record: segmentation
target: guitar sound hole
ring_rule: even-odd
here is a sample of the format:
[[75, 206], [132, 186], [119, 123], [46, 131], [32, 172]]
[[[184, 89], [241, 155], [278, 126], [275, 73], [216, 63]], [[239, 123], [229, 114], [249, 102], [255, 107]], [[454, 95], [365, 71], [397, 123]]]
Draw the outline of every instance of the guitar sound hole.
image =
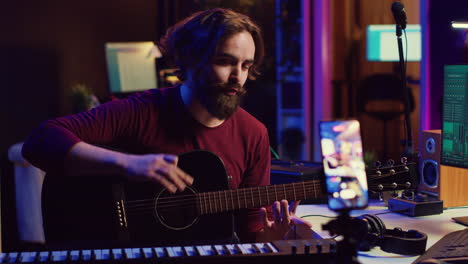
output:
[[188, 187], [183, 192], [179, 192], [175, 194], [171, 194], [165, 189], [162, 190], [155, 199], [155, 215], [161, 224], [170, 229], [175, 230], [180, 230], [185, 229], [193, 225], [197, 220], [197, 210], [195, 192], [192, 188]]

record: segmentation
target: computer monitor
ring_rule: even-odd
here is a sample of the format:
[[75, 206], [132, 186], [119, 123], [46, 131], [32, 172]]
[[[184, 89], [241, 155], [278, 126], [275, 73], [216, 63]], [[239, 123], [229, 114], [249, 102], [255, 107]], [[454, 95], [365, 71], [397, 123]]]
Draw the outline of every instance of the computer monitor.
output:
[[442, 127], [442, 146], [441, 163], [445, 165], [466, 168], [468, 168], [468, 87], [468, 65], [444, 65], [444, 78], [443, 111], [442, 116], [443, 120]]
[[[393, 24], [381, 24], [368, 25], [366, 30], [367, 36], [366, 45], [366, 55], [368, 61], [399, 61], [398, 44], [396, 34], [396, 26]], [[408, 49], [406, 53], [406, 43], [403, 33], [402, 36], [403, 54], [408, 61], [420, 61], [422, 52], [421, 33], [421, 27], [417, 24], [411, 24], [406, 26], [406, 30]]]
[[150, 41], [143, 42], [110, 42], [105, 44], [105, 50], [109, 82], [110, 92], [114, 94], [124, 94], [142, 91], [153, 88], [157, 88], [157, 78], [155, 57], [154, 50], [154, 43]]

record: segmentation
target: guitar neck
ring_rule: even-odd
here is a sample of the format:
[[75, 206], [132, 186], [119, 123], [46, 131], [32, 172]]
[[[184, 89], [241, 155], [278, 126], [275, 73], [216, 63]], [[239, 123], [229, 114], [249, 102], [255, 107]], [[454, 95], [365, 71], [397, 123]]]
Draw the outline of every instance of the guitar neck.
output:
[[293, 201], [313, 198], [317, 198], [322, 196], [321, 186], [320, 181], [316, 180], [311, 181], [297, 182], [293, 183], [246, 188], [213, 192], [200, 193], [196, 195], [197, 202], [197, 206], [199, 214], [211, 214], [247, 208], [256, 208], [271, 204], [275, 201], [279, 201], [284, 199]]

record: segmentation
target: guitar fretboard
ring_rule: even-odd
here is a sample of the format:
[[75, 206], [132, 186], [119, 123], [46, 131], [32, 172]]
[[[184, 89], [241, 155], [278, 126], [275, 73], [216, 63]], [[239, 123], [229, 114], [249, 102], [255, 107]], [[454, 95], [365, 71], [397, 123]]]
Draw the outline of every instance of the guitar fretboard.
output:
[[284, 184], [245, 188], [232, 190], [226, 190], [213, 192], [209, 192], [196, 194], [197, 208], [199, 214], [207, 214], [216, 213], [247, 208], [255, 208], [271, 204], [275, 201], [279, 201], [284, 199], [293, 201], [321, 197], [322, 193], [320, 181], [313, 180], [311, 181], [307, 181]]

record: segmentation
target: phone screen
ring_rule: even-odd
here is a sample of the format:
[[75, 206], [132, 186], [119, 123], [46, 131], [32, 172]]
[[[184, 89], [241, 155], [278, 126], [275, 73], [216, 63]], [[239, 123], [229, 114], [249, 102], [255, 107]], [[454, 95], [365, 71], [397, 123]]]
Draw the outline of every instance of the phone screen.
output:
[[322, 121], [320, 124], [320, 136], [323, 161], [328, 197], [328, 205], [331, 210], [358, 209], [367, 207], [368, 201], [368, 190], [360, 131], [360, 123], [356, 120], [344, 120], [342, 121]]

